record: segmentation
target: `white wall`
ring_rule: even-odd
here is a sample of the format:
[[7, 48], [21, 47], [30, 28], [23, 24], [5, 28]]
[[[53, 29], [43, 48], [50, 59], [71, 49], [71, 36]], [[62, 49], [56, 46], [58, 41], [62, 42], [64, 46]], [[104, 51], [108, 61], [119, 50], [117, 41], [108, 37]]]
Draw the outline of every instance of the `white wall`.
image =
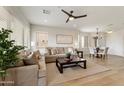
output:
[[11, 34], [11, 39], [12, 39], [16, 40], [16, 44], [21, 45], [28, 46], [26, 47], [30, 48], [30, 25], [28, 21], [22, 13], [20, 9], [17, 7], [10, 7], [8, 6], [4, 7], [0, 7], [0, 10], [2, 15], [0, 15], [0, 22], [2, 17], [3, 18], [6, 20], [3, 20], [7, 23], [5, 25], [7, 26], [0, 26], [8, 29], [11, 29], [13, 32], [12, 36]]
[[124, 29], [117, 31], [113, 31], [113, 33], [109, 34], [107, 34], [107, 41], [106, 39], [107, 43], [106, 45], [109, 47], [109, 54], [115, 55], [124, 56]]
[[[95, 32], [80, 32], [80, 36], [79, 41], [80, 41], [79, 45], [80, 49], [84, 51], [85, 54], [89, 54], [89, 47], [95, 47], [94, 41], [93, 37], [97, 35], [96, 34]], [[103, 36], [101, 37], [103, 38], [100, 38], [98, 42], [100, 43], [98, 43], [99, 47], [105, 47], [106, 45], [106, 34], [102, 32], [103, 33], [99, 33], [99, 37]], [[85, 43], [84, 48], [82, 48], [81, 41], [82, 36], [86, 37], [85, 38], [84, 45]]]
[[[88, 47], [94, 47], [93, 35], [97, 33], [89, 33], [77, 31], [76, 30], [66, 29], [52, 27], [48, 27], [36, 25], [31, 25], [31, 41], [34, 42], [35, 42], [35, 47], [32, 47], [32, 49], [36, 49], [36, 41], [37, 43], [36, 38], [36, 34], [37, 30], [39, 33], [39, 31], [44, 32], [48, 32], [48, 47], [68, 47], [72, 46], [70, 47], [75, 47], [75, 43], [78, 43], [80, 49], [83, 50], [85, 54], [89, 53], [89, 51]], [[59, 34], [72, 35], [73, 37], [73, 44], [56, 44], [56, 35]], [[88, 43], [88, 46], [84, 45], [86, 46], [82, 49], [81, 46], [81, 36], [85, 36], [89, 38], [87, 39], [88, 41], [85, 40], [85, 44]], [[106, 46], [106, 38], [104, 33], [101, 34], [103, 38], [102, 38], [103, 40], [101, 42], [101, 46]], [[78, 34], [79, 36], [79, 41], [78, 38]]]
[[[32, 41], [36, 43], [36, 32], [39, 31], [44, 32], [48, 32], [48, 47], [71, 47], [69, 46], [74, 47], [76, 41], [77, 43], [78, 41], [78, 33], [79, 31], [72, 30], [60, 28], [50, 27], [41, 26], [37, 25], [31, 25], [31, 38], [32, 36], [31, 41]], [[72, 35], [73, 37], [73, 44], [56, 44], [56, 36], [57, 34]]]

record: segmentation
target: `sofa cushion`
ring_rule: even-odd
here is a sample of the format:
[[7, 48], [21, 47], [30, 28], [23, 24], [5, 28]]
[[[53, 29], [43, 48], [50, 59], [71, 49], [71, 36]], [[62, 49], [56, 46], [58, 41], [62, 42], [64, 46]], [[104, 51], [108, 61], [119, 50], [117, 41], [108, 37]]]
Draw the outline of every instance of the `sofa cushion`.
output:
[[17, 62], [15, 66], [17, 67], [21, 66], [25, 66], [24, 65], [23, 59], [27, 58], [30, 54], [31, 55], [32, 52], [29, 50], [21, 50], [18, 55], [18, 58], [20, 58], [19, 62]]
[[45, 56], [46, 58], [57, 57], [58, 53], [57, 55], [47, 55]]
[[51, 51], [50, 48], [46, 48], [46, 52], [45, 55], [51, 55]]
[[45, 56], [45, 62], [49, 63], [50, 62], [55, 62], [57, 57], [56, 55], [47, 55], [49, 56]]
[[35, 59], [31, 56], [33, 56], [33, 52], [31, 52], [30, 55], [29, 55], [25, 58], [23, 60], [24, 65], [32, 65], [36, 64]]
[[45, 55], [45, 59], [46, 63], [53, 62], [55, 62], [57, 57], [65, 57], [66, 56], [66, 52], [67, 54], [70, 50], [71, 53], [74, 53], [74, 51], [73, 47], [55, 47], [57, 48], [53, 47], [50, 47], [46, 49], [55, 49], [56, 51], [56, 55], [54, 52], [53, 54], [55, 55]]
[[35, 60], [31, 58], [26, 58], [28, 59], [23, 59], [24, 65], [32, 65], [36, 64]]
[[57, 53], [56, 48], [52, 48], [51, 51], [51, 55], [56, 55]]
[[65, 57], [67, 55], [65, 54], [59, 54], [56, 56], [61, 57]]
[[63, 54], [58, 54], [54, 55], [46, 55], [45, 57], [45, 61], [48, 63], [52, 62], [56, 62], [56, 58], [59, 57], [65, 57], [67, 55]]
[[59, 54], [64, 54], [65, 52], [64, 53], [64, 48], [62, 47], [57, 47], [58, 53]]

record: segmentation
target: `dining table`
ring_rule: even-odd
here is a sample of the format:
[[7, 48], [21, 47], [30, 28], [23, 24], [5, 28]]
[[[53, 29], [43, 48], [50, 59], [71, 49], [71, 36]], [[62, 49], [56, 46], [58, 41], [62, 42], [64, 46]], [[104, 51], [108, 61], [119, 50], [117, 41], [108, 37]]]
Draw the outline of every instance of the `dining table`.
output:
[[96, 58], [101, 58], [101, 55], [100, 57], [99, 52], [105, 51], [99, 47], [95, 47], [97, 48], [94, 48], [94, 51], [96, 55]]

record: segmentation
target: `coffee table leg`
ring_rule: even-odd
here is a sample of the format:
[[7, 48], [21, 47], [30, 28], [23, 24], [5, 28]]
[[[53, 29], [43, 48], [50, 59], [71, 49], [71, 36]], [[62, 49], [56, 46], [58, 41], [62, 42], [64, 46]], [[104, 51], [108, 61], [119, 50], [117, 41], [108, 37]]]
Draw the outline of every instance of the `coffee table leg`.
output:
[[84, 63], [84, 69], [88, 68], [86, 66], [86, 60]]
[[82, 62], [84, 63], [84, 66], [82, 66], [79, 64], [76, 65], [78, 66], [85, 69], [87, 68], [86, 65], [86, 61]]
[[58, 63], [59, 64], [57, 60], [56, 61], [56, 65], [60, 73], [63, 73], [63, 68], [61, 64], [60, 65], [59, 67]]
[[60, 73], [63, 73], [63, 67], [64, 66], [60, 65]]

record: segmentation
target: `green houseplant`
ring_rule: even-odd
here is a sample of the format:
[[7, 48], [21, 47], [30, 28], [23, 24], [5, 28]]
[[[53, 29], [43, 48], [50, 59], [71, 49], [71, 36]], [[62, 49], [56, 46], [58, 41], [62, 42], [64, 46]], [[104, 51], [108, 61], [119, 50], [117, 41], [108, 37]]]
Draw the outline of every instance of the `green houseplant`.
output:
[[69, 60], [71, 56], [71, 54], [72, 53], [68, 52], [67, 51], [66, 56]]
[[5, 81], [6, 74], [7, 76], [6, 70], [11, 67], [16, 65], [16, 64], [19, 60], [18, 55], [20, 50], [24, 49], [24, 47], [22, 46], [15, 45], [15, 40], [9, 40], [9, 35], [13, 32], [10, 30], [2, 28], [0, 31], [0, 76], [3, 81]]

